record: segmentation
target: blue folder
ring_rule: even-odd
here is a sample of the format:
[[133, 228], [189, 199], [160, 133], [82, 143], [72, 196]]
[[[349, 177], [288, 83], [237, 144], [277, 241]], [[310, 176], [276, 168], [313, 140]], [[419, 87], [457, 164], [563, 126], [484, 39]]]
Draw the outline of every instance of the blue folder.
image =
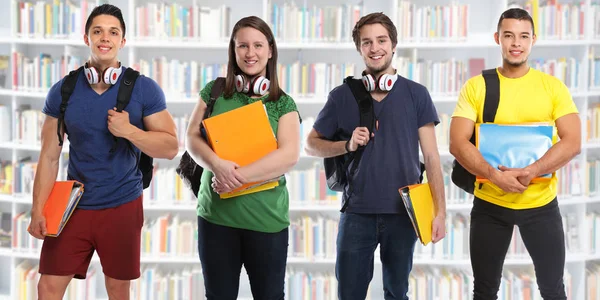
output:
[[[553, 145], [553, 126], [545, 124], [501, 124], [485, 123], [476, 125], [476, 145], [483, 157], [491, 166], [496, 167], [500, 165], [512, 168], [523, 168], [533, 163], [541, 158]], [[542, 180], [540, 181], [549, 180], [553, 174], [546, 174], [537, 178]], [[485, 181], [480, 178], [477, 181]]]

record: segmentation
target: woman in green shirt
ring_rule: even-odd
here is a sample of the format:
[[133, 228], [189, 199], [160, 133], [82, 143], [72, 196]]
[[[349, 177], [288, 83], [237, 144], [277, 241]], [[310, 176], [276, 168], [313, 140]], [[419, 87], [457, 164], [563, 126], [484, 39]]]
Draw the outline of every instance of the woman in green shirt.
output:
[[[258, 17], [251, 16], [242, 19], [234, 26], [229, 45], [229, 58], [224, 92], [216, 101], [212, 112], [213, 116], [260, 100], [265, 104], [271, 126], [276, 136], [278, 148], [261, 159], [247, 166], [239, 167], [234, 162], [223, 160], [216, 155], [201, 136], [199, 129], [214, 81], [208, 83], [199, 94], [202, 100], [196, 105], [188, 126], [187, 139], [187, 150], [195, 161], [204, 168], [198, 195], [198, 242], [207, 298], [220, 300], [237, 299], [239, 280], [242, 264], [247, 271], [254, 299], [284, 299], [284, 284], [288, 244], [289, 208], [289, 196], [284, 175], [295, 165], [299, 157], [300, 145], [300, 117], [294, 100], [279, 88], [277, 73], [277, 48], [273, 34], [268, 25]], [[230, 191], [248, 182], [263, 181], [281, 176], [277, 188], [221, 200], [219, 194]]]

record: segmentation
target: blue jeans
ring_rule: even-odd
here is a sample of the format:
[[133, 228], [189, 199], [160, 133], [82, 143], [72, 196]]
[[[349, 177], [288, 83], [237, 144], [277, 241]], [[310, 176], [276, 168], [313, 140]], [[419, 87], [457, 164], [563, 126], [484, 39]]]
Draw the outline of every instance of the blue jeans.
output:
[[266, 233], [217, 225], [206, 221], [203, 217], [198, 217], [198, 244], [207, 300], [236, 300], [238, 295], [240, 272], [243, 264], [248, 274], [253, 298], [259, 300], [284, 300], [284, 285], [288, 243], [288, 228], [276, 233]]
[[336, 276], [338, 281], [338, 296], [340, 300], [365, 299], [369, 284], [373, 276], [374, 260], [374, 253], [378, 243], [380, 246], [380, 255], [382, 264], [384, 295], [384, 299], [407, 299], [409, 273], [412, 268], [413, 252], [417, 238], [412, 225], [407, 215], [389, 214], [364, 214], [342, 213], [340, 217], [337, 240]]

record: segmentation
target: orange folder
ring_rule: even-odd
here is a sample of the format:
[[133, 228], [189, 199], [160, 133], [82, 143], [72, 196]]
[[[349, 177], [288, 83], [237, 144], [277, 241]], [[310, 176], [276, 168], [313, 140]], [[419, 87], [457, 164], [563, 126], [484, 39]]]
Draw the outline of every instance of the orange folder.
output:
[[[220, 158], [235, 162], [241, 167], [248, 165], [260, 159], [278, 148], [276, 137], [271, 127], [265, 107], [261, 100], [241, 107], [203, 120], [203, 124], [206, 131], [207, 140], [212, 149]], [[264, 182], [255, 182], [247, 183], [229, 193], [221, 194], [223, 199], [250, 193], [275, 188], [278, 184], [278, 177]]]
[[78, 181], [72, 180], [67, 181], [56, 181], [43, 209], [43, 214], [46, 219], [47, 236], [55, 237], [59, 236], [78, 203], [84, 191], [84, 185]]

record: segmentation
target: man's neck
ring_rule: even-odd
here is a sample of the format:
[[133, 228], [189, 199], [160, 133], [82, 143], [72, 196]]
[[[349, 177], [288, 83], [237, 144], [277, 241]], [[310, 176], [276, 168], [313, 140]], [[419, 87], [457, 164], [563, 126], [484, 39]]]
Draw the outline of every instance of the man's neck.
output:
[[510, 78], [519, 78], [527, 74], [529, 70], [529, 66], [526, 62], [518, 66], [514, 66], [504, 63], [503, 63], [502, 67], [499, 68], [499, 72], [505, 77]]
[[102, 72], [109, 67], [111, 67], [115, 68], [119, 66], [119, 62], [118, 60], [108, 61], [110, 62], [102, 61], [96, 61], [92, 59], [91, 59], [89, 63], [92, 66], [100, 73], [99, 75], [101, 75]]
[[91, 58], [89, 64], [94, 67], [97, 71], [98, 72], [99, 82], [96, 84], [92, 84], [90, 85], [94, 91], [95, 91], [99, 94], [101, 94], [107, 90], [111, 86], [108, 84], [104, 83], [102, 76], [102, 74], [108, 67], [112, 67], [115, 68], [119, 67], [119, 62], [118, 60], [114, 60], [110, 62], [95, 61]]
[[394, 68], [391, 66], [386, 69], [380, 72], [376, 73], [371, 73], [375, 80], [381, 76], [381, 75], [386, 74], [394, 74], [396, 73]]

